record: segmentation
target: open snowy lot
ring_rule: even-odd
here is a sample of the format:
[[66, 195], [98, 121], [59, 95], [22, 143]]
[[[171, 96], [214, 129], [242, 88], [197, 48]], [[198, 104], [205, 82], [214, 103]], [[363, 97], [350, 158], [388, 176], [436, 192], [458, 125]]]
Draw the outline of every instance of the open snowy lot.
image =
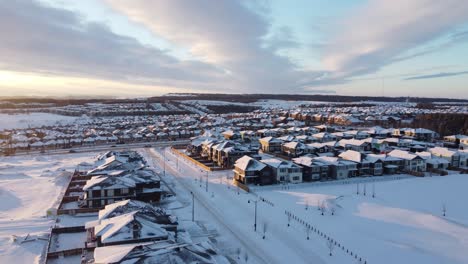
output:
[[5, 129], [19, 129], [31, 127], [36, 127], [52, 125], [61, 124], [70, 124], [74, 123], [78, 121], [85, 121], [89, 118], [85, 117], [79, 117], [65, 116], [53, 114], [45, 113], [32, 113], [30, 114], [0, 114], [0, 130]]
[[[366, 195], [364, 195], [364, 183], [359, 184], [359, 195], [356, 184], [327, 184], [322, 186], [296, 185], [288, 189], [257, 188], [255, 194], [245, 192], [229, 185], [226, 177], [232, 174], [230, 171], [206, 172], [180, 158], [179, 160], [168, 150], [166, 154], [166, 173], [176, 177], [197, 195], [197, 199], [210, 207], [237, 236], [253, 261], [261, 263], [365, 263], [391, 264], [396, 263], [468, 263], [468, 215], [466, 207], [468, 179], [468, 175], [452, 175], [444, 177], [409, 178], [392, 181], [380, 181], [365, 183]], [[255, 201], [257, 201], [257, 232], [253, 231], [255, 211]], [[329, 256], [328, 238], [338, 244], [332, 247], [332, 256]], [[208, 174], [208, 191], [206, 191], [206, 178]], [[293, 217], [288, 217], [285, 212], [291, 213]], [[446, 216], [442, 215], [445, 206]], [[227, 232], [221, 228], [220, 233]], [[157, 159], [161, 161], [162, 155]]]
[[[468, 175], [451, 175], [447, 177], [414, 178], [389, 182], [381, 182], [366, 185], [366, 196], [363, 195], [364, 185], [360, 185], [360, 194], [357, 196], [357, 185], [344, 185], [302, 188], [290, 190], [265, 191], [257, 193], [279, 207], [287, 209], [306, 221], [311, 223], [330, 236], [358, 253], [371, 263], [468, 263], [468, 211], [465, 202], [468, 198], [466, 190], [468, 183]], [[326, 209], [323, 216], [318, 208], [324, 205]], [[446, 210], [446, 217], [442, 216], [444, 205]], [[375, 198], [371, 197], [375, 189]], [[335, 215], [330, 215], [333, 210]], [[305, 209], [308, 203], [309, 209]]]
[[[45, 234], [53, 224], [53, 219], [46, 217], [47, 210], [57, 206], [62, 193], [73, 171], [79, 163], [92, 160], [94, 154], [85, 153], [79, 154], [22, 156], [18, 157], [0, 157], [0, 263], [37, 263], [42, 252], [47, 242], [43, 239]], [[22, 242], [27, 237], [29, 242]]]

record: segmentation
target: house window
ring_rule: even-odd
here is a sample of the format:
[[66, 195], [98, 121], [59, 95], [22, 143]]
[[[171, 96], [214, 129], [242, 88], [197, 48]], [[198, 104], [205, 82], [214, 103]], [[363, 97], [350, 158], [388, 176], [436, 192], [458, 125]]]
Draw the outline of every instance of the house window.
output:
[[299, 177], [298, 176], [294, 176], [293, 179], [295, 181], [299, 181]]
[[124, 195], [129, 193], [129, 189], [127, 188], [122, 188], [121, 191], [122, 194]]
[[93, 190], [92, 193], [92, 197], [101, 197], [101, 190]]
[[107, 196], [110, 197], [114, 196], [114, 190], [112, 189], [108, 190], [107, 191]]

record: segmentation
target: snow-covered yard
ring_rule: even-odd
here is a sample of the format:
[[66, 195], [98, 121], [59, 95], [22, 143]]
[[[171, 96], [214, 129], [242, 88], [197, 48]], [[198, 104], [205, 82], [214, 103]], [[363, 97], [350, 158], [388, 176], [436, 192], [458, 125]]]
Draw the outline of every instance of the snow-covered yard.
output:
[[[250, 248], [244, 249], [251, 254], [261, 255], [260, 261], [271, 263], [357, 263], [375, 263], [383, 264], [404, 263], [468, 263], [468, 257], [465, 253], [468, 249], [468, 211], [464, 202], [468, 199], [466, 188], [468, 184], [468, 175], [452, 175], [444, 177], [409, 178], [392, 181], [380, 181], [365, 183], [366, 194], [364, 197], [364, 183], [359, 184], [359, 196], [357, 192], [357, 184], [317, 185], [297, 185], [289, 189], [273, 189], [257, 190], [256, 194], [248, 194], [231, 186], [228, 187], [226, 176], [231, 175], [230, 171], [208, 172], [209, 185], [206, 193], [206, 172], [180, 158], [177, 166], [176, 157], [166, 150], [166, 174], [175, 176], [184, 182], [202, 201], [220, 215], [223, 220]], [[328, 238], [340, 244], [333, 247], [333, 256], [329, 256]], [[253, 232], [255, 202], [257, 198], [257, 232]], [[286, 211], [292, 213], [296, 220], [288, 219]], [[267, 226], [266, 239], [262, 237], [265, 222]], [[308, 231], [307, 225], [318, 232]], [[446, 217], [442, 216], [444, 206], [446, 210]], [[228, 231], [217, 229], [221, 234]], [[318, 208], [323, 207], [324, 216]], [[306, 239], [308, 232], [310, 239]]]
[[[71, 154], [47, 156], [34, 156], [0, 157], [0, 263], [36, 263], [46, 244], [46, 240], [32, 239], [33, 241], [19, 244], [29, 233], [31, 239], [48, 232], [54, 221], [46, 216], [47, 210], [57, 206], [59, 199], [75, 168], [80, 162], [92, 160], [93, 154], [86, 153], [82, 154]], [[18, 237], [15, 242], [14, 236]]]

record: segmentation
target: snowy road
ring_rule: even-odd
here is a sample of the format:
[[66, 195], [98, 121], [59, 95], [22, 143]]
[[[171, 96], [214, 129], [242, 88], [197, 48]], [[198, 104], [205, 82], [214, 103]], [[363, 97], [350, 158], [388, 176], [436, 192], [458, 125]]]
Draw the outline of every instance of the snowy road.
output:
[[[248, 203], [249, 200], [254, 201], [258, 197], [241, 191], [237, 195], [237, 189], [227, 184], [225, 177], [230, 171], [209, 172], [209, 191], [206, 193], [206, 172], [187, 161], [172, 154], [168, 149], [166, 153], [166, 175], [173, 175], [186, 190], [194, 193], [198, 203], [205, 207], [211, 214], [215, 220], [219, 222], [249, 250], [251, 255], [256, 256], [260, 261], [254, 263], [313, 263], [320, 264], [329, 262], [324, 260], [326, 253], [325, 249], [321, 250], [323, 254], [318, 256], [315, 251], [318, 243], [324, 243], [320, 241], [305, 240], [304, 231], [301, 227], [287, 228], [283, 209], [273, 208], [265, 203], [258, 202], [257, 233], [253, 229], [255, 211], [253, 202]], [[162, 158], [161, 149], [157, 152], [152, 150], [151, 156], [160, 162]], [[334, 261], [346, 259], [346, 256], [337, 256], [331, 263], [340, 263]], [[266, 238], [262, 239], [264, 223], [267, 225]]]

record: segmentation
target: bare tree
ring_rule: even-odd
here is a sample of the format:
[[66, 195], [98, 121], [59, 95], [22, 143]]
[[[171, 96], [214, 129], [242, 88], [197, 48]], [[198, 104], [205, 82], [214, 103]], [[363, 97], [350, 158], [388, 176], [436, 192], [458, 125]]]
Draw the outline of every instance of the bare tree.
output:
[[240, 259], [241, 251], [241, 249], [239, 248], [236, 249], [236, 254], [238, 258], [239, 259]]
[[288, 219], [288, 223], [287, 225], [289, 228], [290, 224], [292, 218], [291, 214], [289, 214], [287, 215]]
[[265, 239], [267, 230], [268, 228], [268, 224], [265, 220], [263, 223], [263, 239]]
[[444, 202], [442, 205], [442, 210], [444, 218], [446, 215], [447, 207], [446, 209], [446, 205]]
[[308, 241], [310, 238], [310, 232], [311, 230], [309, 226], [306, 226], [305, 229], [307, 237], [306, 238]]
[[333, 241], [334, 240], [329, 239], [328, 241], [327, 239], [327, 246], [329, 250], [329, 255], [332, 256], [333, 250], [335, 246], [335, 245]]
[[247, 264], [249, 257], [249, 256], [247, 252], [245, 252], [244, 255], [244, 260]]
[[359, 195], [359, 183], [357, 183], [356, 188], [356, 194]]
[[335, 206], [332, 206], [330, 210], [331, 211], [331, 215], [334, 215], [336, 211], [336, 210]]
[[366, 184], [364, 184], [363, 195], [366, 196]]
[[317, 210], [319, 210], [320, 212], [321, 208], [320, 210], [321, 205], [321, 201], [319, 200], [317, 200]]
[[309, 202], [310, 201], [306, 200], [305, 205], [305, 210], [308, 210], [309, 206]]

